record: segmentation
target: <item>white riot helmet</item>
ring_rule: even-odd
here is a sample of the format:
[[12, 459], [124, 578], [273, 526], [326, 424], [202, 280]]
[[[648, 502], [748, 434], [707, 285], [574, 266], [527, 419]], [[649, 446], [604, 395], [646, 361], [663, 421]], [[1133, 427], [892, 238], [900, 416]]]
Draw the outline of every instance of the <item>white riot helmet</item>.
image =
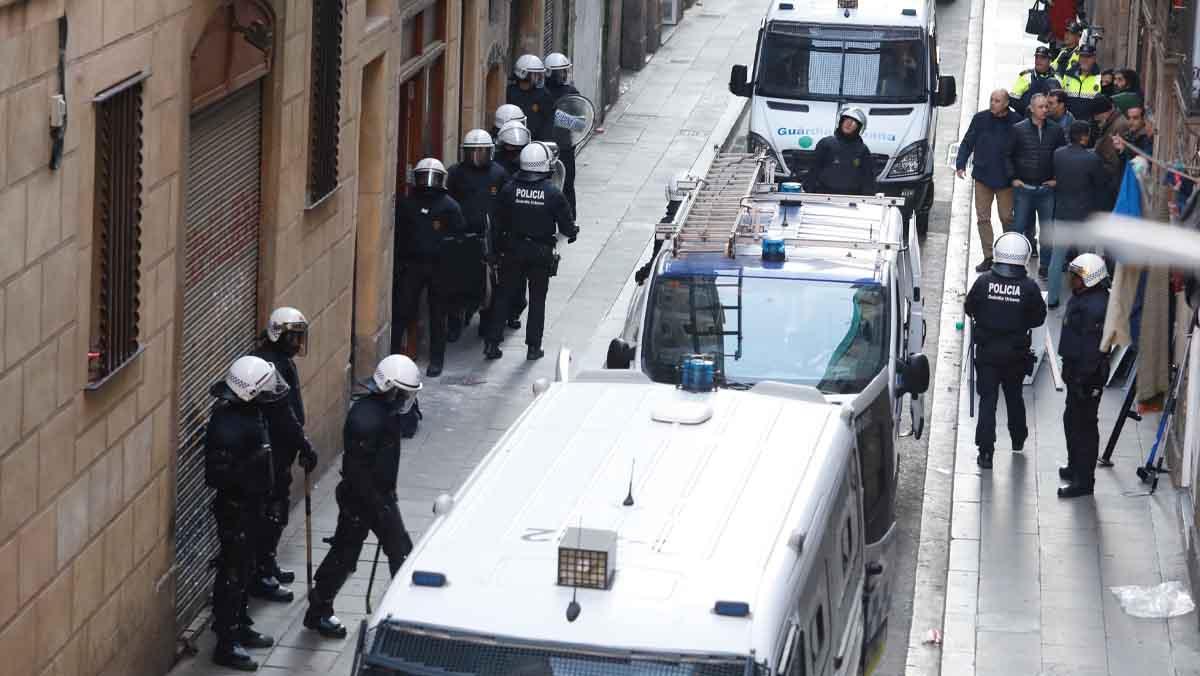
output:
[[1069, 271], [1080, 278], [1086, 288], [1090, 288], [1099, 284], [1108, 277], [1106, 264], [1102, 257], [1093, 253], [1084, 253], [1073, 259], [1069, 265]]
[[497, 139], [500, 144], [514, 149], [523, 148], [531, 142], [531, 135], [528, 129], [523, 122], [514, 120], [507, 123], [500, 129]]
[[1027, 266], [1033, 249], [1028, 239], [1023, 235], [1013, 231], [1003, 233], [995, 242], [993, 249], [993, 269], [1000, 277], [1017, 278], [1024, 277], [1027, 273]]
[[274, 365], [268, 361], [255, 356], [243, 356], [233, 362], [227, 372], [224, 383], [229, 392], [242, 402], [266, 403], [281, 400], [287, 393], [289, 388], [285, 381], [279, 376]]
[[548, 174], [553, 172], [554, 152], [543, 142], [533, 142], [526, 146], [520, 153], [519, 164], [521, 171], [538, 174]]
[[840, 128], [841, 119], [848, 118], [856, 121], [859, 126], [858, 133], [862, 133], [865, 129], [867, 125], [867, 115], [862, 109], [856, 106], [848, 106], [840, 110], [838, 122]]
[[545, 58], [544, 63], [548, 71], [548, 76], [551, 81], [557, 84], [565, 84], [570, 81], [572, 66], [571, 60], [563, 54], [555, 52], [547, 55]]
[[527, 121], [527, 117], [522, 109], [516, 105], [507, 103], [498, 107], [494, 115], [494, 127], [498, 130], [503, 128], [506, 123], [514, 120], [519, 121], [523, 124]]
[[519, 57], [514, 65], [513, 72], [514, 77], [518, 80], [528, 80], [535, 86], [539, 87], [543, 86], [546, 72], [545, 64], [535, 55], [531, 54], [526, 54]]
[[386, 395], [390, 400], [403, 399], [405, 403], [402, 409], [406, 412], [412, 406], [416, 393], [422, 389], [421, 375], [418, 367], [410, 358], [404, 355], [394, 354], [386, 357], [379, 363], [372, 377], [371, 387], [375, 392]]
[[280, 307], [273, 311], [268, 320], [265, 333], [269, 341], [273, 343], [283, 343], [284, 347], [289, 350], [292, 355], [304, 357], [307, 353], [307, 337], [308, 323], [306, 317], [297, 309], [290, 307]]
[[414, 183], [417, 187], [444, 190], [446, 182], [447, 173], [442, 162], [434, 158], [427, 157], [419, 161], [414, 168]]
[[490, 134], [482, 129], [472, 129], [466, 133], [462, 144], [463, 160], [477, 167], [486, 167], [492, 161], [495, 145]]

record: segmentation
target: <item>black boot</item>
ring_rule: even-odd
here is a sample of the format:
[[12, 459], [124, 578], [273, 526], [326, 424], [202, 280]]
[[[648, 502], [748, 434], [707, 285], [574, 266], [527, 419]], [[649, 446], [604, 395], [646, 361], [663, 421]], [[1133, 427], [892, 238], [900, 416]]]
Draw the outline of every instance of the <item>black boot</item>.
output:
[[290, 603], [294, 598], [293, 592], [289, 589], [280, 585], [278, 581], [272, 576], [265, 577], [257, 577], [250, 582], [247, 590], [250, 596], [273, 602], [286, 603]]
[[1065, 481], [1071, 481], [1073, 477], [1073, 473], [1069, 466], [1062, 466], [1058, 468], [1058, 474], [1060, 478]]
[[426, 372], [427, 377], [438, 377], [443, 371], [444, 363], [443, 365], [443, 360], [436, 360], [430, 362]]
[[1022, 452], [1026, 438], [1022, 438], [1020, 439], [1014, 439], [1012, 442], [1012, 450], [1016, 452]]
[[241, 645], [234, 641], [219, 640], [213, 654], [213, 662], [218, 665], [242, 671], [257, 671], [258, 665], [250, 656]]
[[975, 267], [975, 271], [982, 273], [987, 271], [991, 269], [993, 264], [993, 260], [991, 257], [987, 257], [977, 266]]
[[309, 629], [317, 631], [322, 637], [337, 639], [346, 638], [347, 630], [344, 624], [329, 610], [319, 608], [315, 606], [310, 606], [303, 620], [304, 626]]
[[1061, 487], [1056, 491], [1059, 498], [1073, 498], [1091, 495], [1095, 492], [1093, 486], [1080, 483], [1073, 480], [1066, 485]]
[[518, 330], [521, 328], [522, 324], [519, 318], [515, 318], [507, 320], [507, 328], [514, 330]]
[[289, 584], [295, 581], [295, 572], [290, 570], [284, 570], [279, 567], [277, 562], [273, 561], [271, 565], [272, 570], [269, 573], [281, 584]]
[[992, 469], [993, 465], [993, 455], [994, 451], [992, 450], [979, 449], [977, 457], [977, 464], [982, 469]]
[[448, 322], [446, 338], [448, 343], [454, 343], [458, 341], [462, 333], [462, 328], [464, 324], [460, 318], [456, 317]]
[[503, 355], [498, 343], [493, 341], [486, 341], [484, 349], [484, 355], [486, 359], [493, 360], [500, 359]]
[[247, 626], [243, 625], [237, 629], [235, 634], [238, 644], [245, 648], [254, 649], [269, 648], [274, 645], [273, 637], [258, 632]]
[[527, 360], [538, 360], [544, 357], [544, 352], [540, 346], [528, 346], [527, 353]]

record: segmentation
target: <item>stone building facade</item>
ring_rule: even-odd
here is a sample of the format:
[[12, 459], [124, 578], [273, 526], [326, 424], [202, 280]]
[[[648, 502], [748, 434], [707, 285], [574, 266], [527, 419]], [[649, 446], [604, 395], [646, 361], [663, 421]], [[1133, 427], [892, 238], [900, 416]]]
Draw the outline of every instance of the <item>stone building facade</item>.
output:
[[386, 349], [389, 335], [393, 205], [417, 159], [429, 154], [454, 162], [463, 130], [489, 126], [515, 54], [602, 44], [597, 23], [576, 25], [576, 3], [565, 0], [0, 0], [0, 418], [0, 672], [17, 676], [163, 674], [174, 660], [181, 636], [202, 626], [215, 545], [200, 464], [200, 442], [210, 401], [206, 389], [255, 338], [272, 307], [292, 304], [310, 319], [310, 353], [299, 360], [311, 436], [326, 464], [335, 461], [352, 380], [367, 374]]

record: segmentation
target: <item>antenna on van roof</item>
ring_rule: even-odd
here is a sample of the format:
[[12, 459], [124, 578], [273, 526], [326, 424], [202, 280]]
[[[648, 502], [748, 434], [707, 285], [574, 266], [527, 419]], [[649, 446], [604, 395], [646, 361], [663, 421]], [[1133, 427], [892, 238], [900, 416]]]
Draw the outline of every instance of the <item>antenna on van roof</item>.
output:
[[[581, 611], [581, 607], [577, 600], [578, 580], [576, 575], [572, 575], [572, 598], [566, 610], [566, 619], [572, 623], [577, 619]], [[577, 532], [577, 549], [581, 549], [582, 531], [582, 516], [579, 517], [579, 528]]]
[[628, 491], [627, 495], [622, 504], [626, 507], [630, 507], [634, 505], [634, 499], [632, 495], [632, 488], [634, 476], [634, 469], [636, 465], [636, 457], [631, 462], [631, 471]]

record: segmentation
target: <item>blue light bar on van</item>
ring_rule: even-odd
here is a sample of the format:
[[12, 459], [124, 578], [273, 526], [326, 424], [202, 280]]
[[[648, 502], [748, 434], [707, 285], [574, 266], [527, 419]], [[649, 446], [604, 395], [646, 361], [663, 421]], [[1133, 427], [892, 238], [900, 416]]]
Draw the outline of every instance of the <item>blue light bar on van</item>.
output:
[[412, 582], [414, 586], [433, 587], [442, 587], [446, 585], [447, 580], [444, 574], [436, 572], [415, 570], [412, 574]]
[[779, 188], [779, 192], [784, 193], [800, 193], [802, 190], [802, 184], [798, 182], [782, 182]]
[[771, 232], [766, 235], [762, 241], [762, 260], [766, 261], [781, 262], [786, 260], [785, 243], [781, 234], [777, 232]]
[[730, 617], [748, 617], [750, 613], [749, 603], [737, 601], [717, 601], [714, 606], [713, 612], [718, 615]]

